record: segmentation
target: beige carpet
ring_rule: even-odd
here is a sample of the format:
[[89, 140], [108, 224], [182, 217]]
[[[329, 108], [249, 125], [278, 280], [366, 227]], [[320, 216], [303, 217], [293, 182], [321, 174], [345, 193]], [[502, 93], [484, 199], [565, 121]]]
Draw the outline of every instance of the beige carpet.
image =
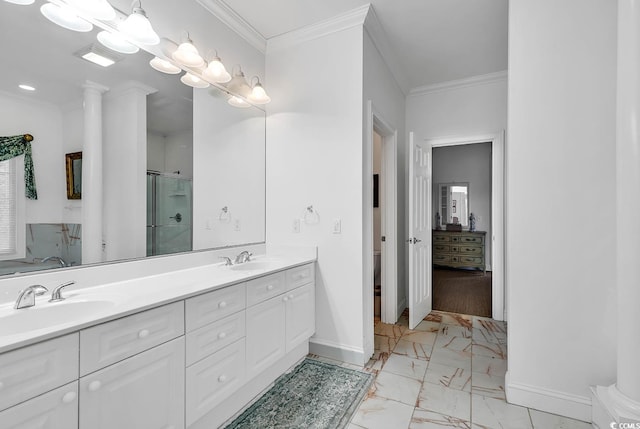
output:
[[487, 317], [491, 317], [491, 274], [489, 271], [484, 276], [482, 271], [462, 270], [438, 268], [433, 268], [433, 309], [443, 311]]

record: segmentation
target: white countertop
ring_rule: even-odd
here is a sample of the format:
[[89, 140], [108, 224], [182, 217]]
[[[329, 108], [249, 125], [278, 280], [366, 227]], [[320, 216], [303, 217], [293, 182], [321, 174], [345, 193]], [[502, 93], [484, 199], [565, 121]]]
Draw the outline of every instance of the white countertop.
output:
[[15, 310], [12, 303], [0, 305], [0, 324], [13, 322], [10, 316], [19, 315], [22, 321], [33, 313], [33, 319], [29, 318], [29, 325], [35, 327], [19, 334], [4, 335], [0, 325], [0, 353], [56, 337], [152, 308], [198, 295], [275, 272], [315, 261], [309, 254], [261, 255], [253, 257], [251, 261], [268, 263], [268, 268], [261, 268], [253, 270], [236, 270], [221, 263], [206, 265], [155, 275], [130, 279], [98, 286], [74, 289], [74, 285], [63, 291], [64, 304], [76, 303], [79, 308], [83, 302], [100, 301], [110, 301], [110, 306], [101, 308], [92, 313], [55, 322], [53, 325], [44, 314], [49, 306], [64, 305], [60, 303], [48, 303], [49, 294], [36, 298], [36, 305], [30, 308]]

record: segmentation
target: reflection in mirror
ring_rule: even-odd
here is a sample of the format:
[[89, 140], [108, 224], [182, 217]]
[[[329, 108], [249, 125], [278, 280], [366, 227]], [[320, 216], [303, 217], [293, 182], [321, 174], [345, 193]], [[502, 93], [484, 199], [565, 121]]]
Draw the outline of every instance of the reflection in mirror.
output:
[[[0, 71], [0, 136], [31, 133], [35, 138], [32, 144], [38, 199], [25, 201], [26, 249], [23, 259], [0, 262], [0, 275], [83, 264], [90, 260], [82, 256], [83, 209], [86, 199], [67, 199], [65, 164], [61, 161], [67, 153], [84, 152], [91, 141], [84, 141], [85, 112], [83, 108], [84, 85], [91, 81], [107, 89], [102, 95], [103, 218], [100, 261], [110, 261], [264, 241], [264, 200], [265, 116], [263, 111], [254, 107], [243, 109], [232, 108], [215, 90], [193, 89], [182, 84], [178, 77], [154, 71], [148, 64], [153, 55], [142, 50], [132, 55], [118, 54], [116, 63], [109, 67], [102, 67], [84, 60], [74, 54], [97, 44], [96, 35], [99, 29], [84, 33], [68, 31], [46, 20], [39, 12], [41, 1], [25, 7], [0, 0], [0, 37], [13, 45], [5, 53]], [[229, 206], [230, 222], [217, 221], [221, 207]], [[183, 6], [199, 15], [204, 11], [196, 1]], [[24, 83], [35, 88], [32, 92], [17, 87]], [[156, 178], [155, 191], [148, 183], [151, 176]], [[74, 180], [73, 195], [82, 182]], [[91, 175], [86, 158], [83, 168]], [[194, 122], [203, 129], [194, 129]]]
[[468, 226], [469, 209], [468, 204], [469, 200], [468, 196], [469, 188], [469, 183], [442, 183], [438, 184], [439, 208], [441, 215], [442, 226], [449, 224], [461, 224], [464, 228]]
[[82, 167], [82, 152], [73, 152], [65, 155], [66, 178], [67, 184], [67, 199], [81, 199], [81, 189]]

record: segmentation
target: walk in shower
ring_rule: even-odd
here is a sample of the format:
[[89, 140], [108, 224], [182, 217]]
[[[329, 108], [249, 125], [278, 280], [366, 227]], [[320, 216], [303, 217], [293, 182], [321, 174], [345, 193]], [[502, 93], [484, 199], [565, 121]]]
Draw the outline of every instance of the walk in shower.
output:
[[177, 175], [148, 171], [147, 176], [147, 256], [159, 255], [192, 250], [192, 180]]

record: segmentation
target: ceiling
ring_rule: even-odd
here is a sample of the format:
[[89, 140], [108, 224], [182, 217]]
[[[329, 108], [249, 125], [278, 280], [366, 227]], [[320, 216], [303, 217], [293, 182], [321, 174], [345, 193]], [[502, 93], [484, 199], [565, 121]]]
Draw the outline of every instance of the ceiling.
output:
[[371, 3], [399, 64], [400, 69], [406, 78], [410, 89], [500, 71], [507, 70], [507, 46], [508, 0], [287, 0], [217, 0], [233, 10], [266, 39], [326, 20], [361, 6]]

